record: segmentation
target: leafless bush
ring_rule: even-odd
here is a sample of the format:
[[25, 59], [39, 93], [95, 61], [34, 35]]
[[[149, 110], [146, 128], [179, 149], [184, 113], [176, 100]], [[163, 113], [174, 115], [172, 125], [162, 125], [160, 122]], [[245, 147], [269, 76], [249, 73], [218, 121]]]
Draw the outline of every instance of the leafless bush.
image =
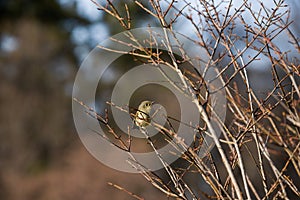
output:
[[[104, 5], [94, 2], [100, 11], [104, 12], [116, 19], [124, 30], [132, 30], [131, 7], [135, 6], [141, 9], [162, 27], [170, 31], [182, 31], [177, 28], [179, 23], [184, 23], [196, 37], [186, 35], [194, 44], [204, 48], [209, 59], [207, 65], [218, 65], [218, 77], [222, 77], [227, 99], [227, 122], [219, 124], [222, 129], [222, 135], [220, 139], [210, 133], [216, 145], [216, 150], [214, 154], [209, 153], [202, 159], [198, 158], [195, 148], [185, 145], [183, 141], [178, 140], [177, 144], [183, 153], [181, 160], [186, 164], [182, 167], [165, 165], [165, 172], [168, 176], [167, 180], [159, 173], [140, 169], [141, 173], [150, 183], [168, 196], [180, 199], [288, 199], [299, 196], [300, 154], [299, 148], [300, 142], [299, 93], [299, 60], [300, 46], [298, 36], [290, 27], [293, 22], [290, 18], [290, 9], [284, 0], [273, 0], [271, 4], [267, 6], [262, 2], [245, 0], [234, 4], [232, 0], [224, 1], [200, 0], [193, 4], [186, 1], [179, 2], [174, 0], [168, 1], [149, 0], [149, 2], [139, 1], [131, 1], [119, 8], [111, 0]], [[146, 63], [158, 64], [162, 63], [179, 70], [180, 75], [184, 81], [193, 86], [191, 90], [196, 96], [200, 94], [198, 85], [204, 84], [200, 75], [177, 67], [178, 61], [172, 57], [172, 49], [168, 49], [170, 58], [166, 59], [158, 51], [137, 46], [138, 51], [131, 54]], [[273, 83], [272, 87], [264, 97], [258, 97], [258, 91], [252, 88], [250, 81], [248, 68], [258, 63], [272, 76]], [[130, 152], [131, 148], [130, 138], [125, 140], [109, 124], [109, 117], [96, 114], [97, 119], [108, 128], [114, 139], [112, 143], [124, 150]], [[205, 186], [197, 187], [192, 186], [191, 180], [185, 179], [185, 174], [197, 174], [203, 178]], [[208, 112], [204, 112], [203, 107], [206, 102], [198, 98], [199, 113], [209, 128]], [[176, 137], [175, 131], [153, 124], [169, 137]], [[122, 187], [111, 184], [138, 199], [143, 199], [127, 191]], [[284, 48], [285, 44], [289, 44], [292, 49]], [[210, 132], [206, 130], [199, 128], [199, 132]], [[110, 105], [122, 108], [110, 101]], [[148, 143], [153, 144], [152, 139], [148, 138]], [[206, 97], [210, 91], [206, 90]], [[156, 146], [152, 145], [154, 152]]]

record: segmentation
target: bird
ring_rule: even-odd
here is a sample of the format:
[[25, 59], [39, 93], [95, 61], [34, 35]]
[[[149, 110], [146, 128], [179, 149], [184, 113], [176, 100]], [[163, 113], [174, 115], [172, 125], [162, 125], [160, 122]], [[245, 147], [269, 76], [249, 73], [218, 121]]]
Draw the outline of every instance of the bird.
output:
[[138, 109], [134, 116], [134, 125], [138, 127], [144, 128], [150, 124], [151, 120], [150, 116], [150, 112], [152, 108], [152, 106], [154, 102], [153, 101], [145, 100], [147, 101], [142, 101], [138, 107]]

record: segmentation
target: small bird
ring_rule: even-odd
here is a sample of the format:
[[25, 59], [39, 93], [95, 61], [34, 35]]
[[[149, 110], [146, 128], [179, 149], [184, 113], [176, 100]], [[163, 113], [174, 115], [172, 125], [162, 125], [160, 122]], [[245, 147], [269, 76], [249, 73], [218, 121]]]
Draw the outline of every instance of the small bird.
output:
[[150, 113], [152, 106], [154, 102], [150, 101], [142, 101], [139, 106], [137, 112], [136, 112], [134, 120], [134, 124], [138, 127], [143, 127], [143, 128], [149, 125], [151, 121], [150, 117]]

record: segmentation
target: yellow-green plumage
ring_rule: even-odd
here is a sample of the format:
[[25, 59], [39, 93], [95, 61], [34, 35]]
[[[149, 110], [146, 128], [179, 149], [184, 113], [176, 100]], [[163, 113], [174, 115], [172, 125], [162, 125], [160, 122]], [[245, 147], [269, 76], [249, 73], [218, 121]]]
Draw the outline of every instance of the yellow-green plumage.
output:
[[144, 101], [142, 102], [141, 102], [138, 108], [138, 110], [135, 115], [135, 119], [134, 121], [136, 126], [140, 127], [144, 127], [148, 126], [151, 120], [150, 117], [150, 113], [152, 106], [153, 102], [149, 101]]

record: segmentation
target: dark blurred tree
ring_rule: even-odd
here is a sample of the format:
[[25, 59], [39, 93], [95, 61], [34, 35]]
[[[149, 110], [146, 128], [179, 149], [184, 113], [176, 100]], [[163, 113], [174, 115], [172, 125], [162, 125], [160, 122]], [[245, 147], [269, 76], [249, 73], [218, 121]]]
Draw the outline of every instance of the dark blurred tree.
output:
[[71, 112], [71, 90], [77, 64], [77, 60], [73, 52], [75, 45], [69, 38], [73, 28], [78, 25], [85, 26], [89, 25], [90, 21], [82, 17], [76, 11], [76, 6], [65, 8], [55, 0], [33, 1], [17, 0], [15, 1], [0, 1], [0, 111], [0, 170], [3, 171], [7, 168], [23, 174], [34, 174], [42, 171], [50, 165], [62, 154], [63, 150], [71, 144], [75, 138]]

